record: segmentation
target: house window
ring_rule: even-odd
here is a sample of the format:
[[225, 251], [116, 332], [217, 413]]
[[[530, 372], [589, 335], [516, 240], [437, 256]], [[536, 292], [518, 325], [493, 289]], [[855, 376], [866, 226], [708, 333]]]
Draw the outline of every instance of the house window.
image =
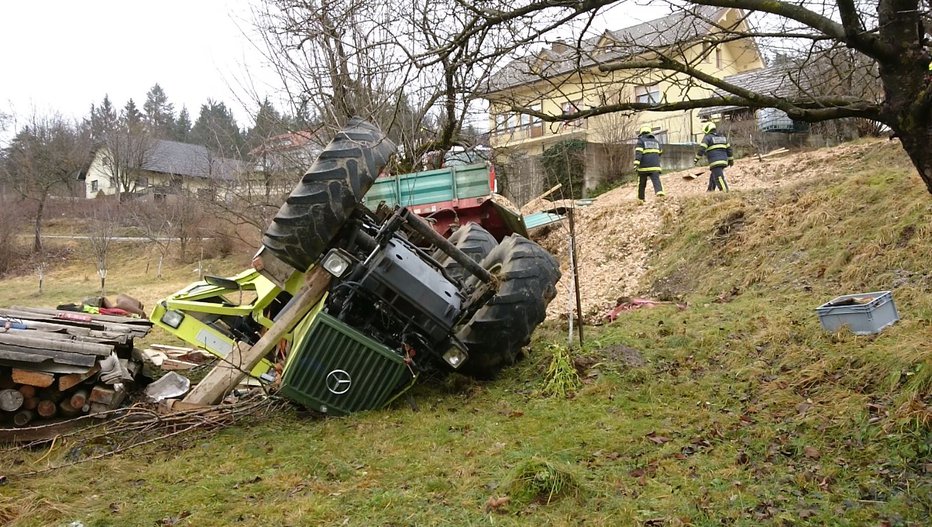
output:
[[703, 43], [701, 53], [703, 63], [711, 63], [711, 55], [710, 57], [711, 44], [707, 43]]
[[660, 93], [659, 88], [656, 84], [651, 86], [635, 86], [635, 102], [639, 103], [654, 104], [658, 104], [660, 101]]
[[[530, 127], [529, 134], [531, 138], [540, 137], [543, 135], [543, 123], [541, 119], [530, 115]], [[539, 112], [541, 111], [542, 107], [541, 103], [530, 105], [530, 109]]]
[[91, 183], [91, 193], [95, 193], [98, 192], [99, 188], [99, 180], [92, 180]]
[[[573, 101], [568, 101], [562, 105], [562, 112], [564, 116], [570, 116], [578, 113], [583, 101], [580, 99]], [[580, 118], [576, 120], [568, 121], [565, 122], [564, 127], [580, 127], [583, 122]]]
[[721, 50], [717, 48], [715, 51], [715, 56], [716, 68], [721, 69], [723, 66], [722, 55]]

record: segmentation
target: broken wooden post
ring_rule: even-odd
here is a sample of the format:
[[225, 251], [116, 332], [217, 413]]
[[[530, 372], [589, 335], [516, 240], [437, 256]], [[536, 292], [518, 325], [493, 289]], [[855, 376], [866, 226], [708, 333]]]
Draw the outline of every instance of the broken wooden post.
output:
[[186, 404], [216, 404], [246, 376], [302, 319], [320, 300], [328, 289], [332, 276], [319, 265], [309, 272], [301, 289], [280, 313], [272, 327], [251, 347], [240, 343], [219, 363], [205, 377], [183, 400]]

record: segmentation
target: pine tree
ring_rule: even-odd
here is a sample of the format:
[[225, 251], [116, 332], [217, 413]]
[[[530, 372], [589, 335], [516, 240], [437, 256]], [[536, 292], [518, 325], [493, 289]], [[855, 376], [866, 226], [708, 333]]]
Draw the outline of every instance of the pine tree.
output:
[[177, 119], [172, 127], [172, 131], [171, 136], [173, 140], [188, 143], [191, 139], [191, 133], [192, 125], [188, 110], [183, 106], [179, 114]]
[[98, 143], [105, 140], [107, 134], [117, 126], [118, 122], [118, 116], [107, 94], [106, 93], [99, 107], [92, 104], [90, 112], [90, 124], [91, 136], [94, 142]]
[[242, 135], [231, 112], [224, 103], [208, 99], [207, 103], [201, 106], [200, 113], [191, 130], [191, 142], [205, 146], [225, 157], [237, 157], [242, 150], [245, 143]]
[[249, 129], [246, 135], [246, 145], [249, 150], [252, 150], [266, 144], [270, 138], [288, 132], [288, 127], [286, 122], [282, 116], [266, 98], [260, 106], [255, 119], [255, 123], [253, 127]]
[[122, 120], [126, 127], [133, 131], [141, 130], [143, 122], [143, 115], [138, 109], [132, 98], [130, 98], [124, 108], [122, 115]]
[[173, 128], [175, 124], [174, 109], [163, 89], [156, 82], [147, 93], [145, 102], [143, 108], [145, 116], [145, 121], [152, 134], [160, 138], [168, 138], [173, 136], [175, 131]]

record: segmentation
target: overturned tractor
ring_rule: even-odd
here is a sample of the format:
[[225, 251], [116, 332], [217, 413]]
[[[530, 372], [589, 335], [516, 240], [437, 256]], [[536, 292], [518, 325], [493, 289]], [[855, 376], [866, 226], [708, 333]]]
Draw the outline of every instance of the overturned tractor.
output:
[[490, 378], [513, 362], [543, 319], [561, 273], [554, 258], [534, 242], [514, 233], [499, 241], [480, 225], [469, 222], [444, 239], [429, 223], [405, 207], [368, 209], [360, 203], [396, 147], [371, 124], [355, 118], [333, 139], [297, 185], [266, 230], [252, 269], [232, 278], [208, 277], [161, 301], [150, 316], [153, 322], [179, 337], [225, 359], [187, 397], [186, 402], [214, 404], [245, 375], [280, 384], [280, 393], [317, 411], [337, 415], [383, 406], [422, 376], [442, 375], [454, 371], [479, 378]]

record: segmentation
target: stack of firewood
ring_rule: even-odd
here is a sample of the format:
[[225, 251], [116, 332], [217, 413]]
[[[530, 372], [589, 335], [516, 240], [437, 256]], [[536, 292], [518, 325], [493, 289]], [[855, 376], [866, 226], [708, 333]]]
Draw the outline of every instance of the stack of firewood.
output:
[[56, 374], [33, 370], [14, 368], [0, 368], [0, 407], [3, 425], [22, 427], [36, 420], [55, 418], [69, 418], [88, 413], [94, 414], [114, 409], [122, 402], [126, 394], [126, 387], [121, 384], [115, 385], [108, 385], [96, 379], [100, 369], [96, 367], [82, 373]]
[[96, 414], [117, 408], [125, 399], [129, 386], [141, 372], [142, 356], [133, 352], [133, 339], [149, 332], [151, 325], [146, 319], [84, 314], [37, 308], [0, 309], [0, 428], [36, 426], [44, 421], [67, 419], [86, 414]]

